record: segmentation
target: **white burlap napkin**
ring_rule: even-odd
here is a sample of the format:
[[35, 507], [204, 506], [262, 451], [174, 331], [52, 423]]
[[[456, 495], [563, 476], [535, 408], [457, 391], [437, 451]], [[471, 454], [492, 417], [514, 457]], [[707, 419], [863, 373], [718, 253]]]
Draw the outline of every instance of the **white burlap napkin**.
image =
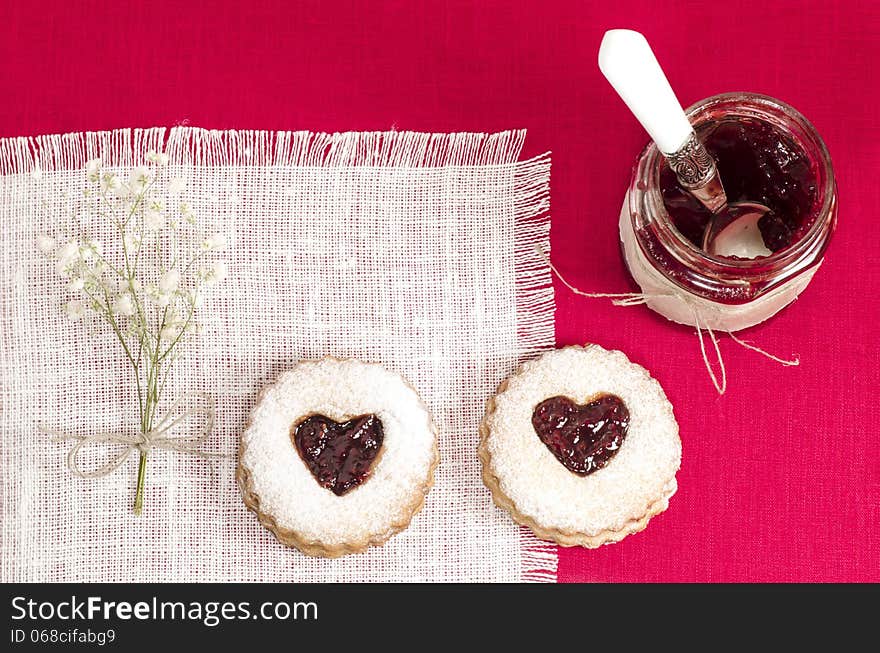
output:
[[[541, 544], [494, 507], [481, 481], [475, 445], [485, 400], [521, 360], [553, 345], [553, 296], [549, 269], [534, 250], [536, 242], [549, 252], [549, 155], [518, 162], [525, 131], [484, 134], [245, 132], [176, 128], [133, 130], [0, 140], [0, 399], [0, 478], [2, 519], [0, 562], [3, 581], [508, 581], [556, 579], [556, 548]], [[232, 234], [228, 279], [205, 304], [204, 335], [185, 354], [166, 393], [166, 405], [183, 391], [204, 390], [217, 400], [217, 418], [211, 448], [233, 454], [258, 391], [296, 360], [332, 355], [380, 362], [409, 378], [432, 410], [440, 431], [441, 461], [434, 488], [410, 528], [381, 548], [335, 560], [313, 559], [278, 544], [244, 507], [234, 477], [235, 459], [215, 461], [159, 450], [150, 455], [144, 513], [139, 519], [130, 512], [137, 463], [134, 456], [112, 475], [92, 481], [73, 477], [64, 464], [68, 445], [49, 442], [37, 424], [82, 433], [136, 429], [134, 386], [116, 340], [98, 324], [71, 323], [61, 314], [65, 286], [34, 244], [72, 206], [83, 185], [85, 161], [98, 156], [111, 168], [140, 164], [148, 150], [163, 150], [171, 158], [171, 173], [189, 180], [185, 195], [210, 230]], [[105, 242], [114, 237], [107, 224], [89, 226]], [[107, 451], [87, 453], [97, 461]]]

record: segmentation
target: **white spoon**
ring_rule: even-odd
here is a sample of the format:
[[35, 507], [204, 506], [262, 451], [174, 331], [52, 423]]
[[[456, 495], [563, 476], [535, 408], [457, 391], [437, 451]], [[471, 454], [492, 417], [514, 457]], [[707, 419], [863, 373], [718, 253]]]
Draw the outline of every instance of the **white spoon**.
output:
[[707, 253], [726, 257], [755, 258], [772, 254], [764, 244], [756, 222], [771, 209], [761, 204], [749, 202], [728, 203], [714, 160], [697, 137], [647, 41], [641, 33], [630, 30], [617, 29], [605, 32], [597, 59], [601, 71], [648, 133], [667, 160], [682, 186], [701, 202], [713, 215], [703, 235], [702, 247]]

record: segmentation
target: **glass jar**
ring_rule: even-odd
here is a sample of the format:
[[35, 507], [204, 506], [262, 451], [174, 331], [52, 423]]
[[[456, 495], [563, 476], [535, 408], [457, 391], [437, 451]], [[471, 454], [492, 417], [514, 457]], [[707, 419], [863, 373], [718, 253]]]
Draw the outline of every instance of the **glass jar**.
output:
[[837, 220], [837, 192], [830, 156], [820, 136], [810, 122], [793, 108], [771, 97], [747, 93], [730, 93], [710, 97], [690, 107], [686, 113], [697, 131], [711, 121], [749, 118], [767, 122], [786, 136], [805, 153], [815, 180], [815, 194], [801, 238], [769, 256], [752, 259], [727, 258], [708, 254], [682, 235], [675, 226], [666, 210], [660, 188], [660, 174], [665, 159], [651, 142], [639, 156], [620, 216], [620, 233], [622, 252], [630, 273], [642, 290], [649, 307], [672, 321], [724, 331], [737, 331], [764, 321], [793, 301], [807, 286], [820, 264]]

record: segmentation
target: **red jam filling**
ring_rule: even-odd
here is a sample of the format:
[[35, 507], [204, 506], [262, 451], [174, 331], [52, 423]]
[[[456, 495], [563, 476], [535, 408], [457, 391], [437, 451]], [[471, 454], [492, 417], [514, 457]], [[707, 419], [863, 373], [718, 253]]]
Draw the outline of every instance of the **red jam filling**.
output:
[[626, 436], [630, 418], [628, 408], [617, 395], [605, 394], [582, 406], [563, 396], [555, 396], [542, 401], [533, 409], [532, 424], [539, 438], [567, 469], [578, 475], [585, 476], [605, 467], [617, 452]]
[[[709, 123], [698, 128], [698, 135], [715, 160], [729, 202], [757, 202], [771, 209], [758, 223], [765, 245], [773, 252], [786, 248], [799, 239], [812, 223], [812, 210], [817, 195], [816, 178], [806, 154], [789, 138], [769, 123], [754, 118], [740, 118]], [[660, 176], [660, 185], [665, 207], [678, 231], [686, 238], [699, 247], [711, 214], [689, 193], [680, 186], [672, 170], [664, 162]]]
[[311, 415], [298, 423], [292, 430], [291, 437], [300, 455], [319, 484], [340, 497], [368, 479], [372, 464], [380, 450], [384, 436], [382, 422], [375, 414], [361, 415], [341, 424], [323, 415]]

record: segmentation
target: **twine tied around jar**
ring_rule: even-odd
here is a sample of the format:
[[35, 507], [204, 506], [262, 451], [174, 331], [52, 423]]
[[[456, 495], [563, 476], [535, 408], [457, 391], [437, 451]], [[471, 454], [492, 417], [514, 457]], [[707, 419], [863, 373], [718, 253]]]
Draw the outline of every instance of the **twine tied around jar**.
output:
[[[218, 459], [230, 458], [228, 454], [206, 452], [198, 448], [211, 433], [215, 419], [215, 406], [213, 398], [208, 394], [200, 392], [184, 393], [175, 400], [153, 428], [147, 433], [130, 434], [105, 432], [88, 435], [69, 434], [40, 425], [40, 429], [51, 437], [52, 442], [76, 440], [67, 455], [67, 465], [71, 472], [81, 478], [99, 478], [109, 475], [121, 466], [135, 450], [146, 452], [152, 448], [186, 453], [203, 458]], [[84, 469], [77, 459], [78, 454], [85, 446], [112, 444], [126, 445], [121, 451], [104, 465], [92, 470]], [[192, 435], [173, 435], [172, 431], [186, 419], [199, 416], [203, 419]], [[179, 411], [183, 402], [196, 400], [183, 411]]]
[[[643, 304], [652, 299], [667, 297], [674, 297], [688, 305], [693, 314], [695, 330], [699, 343], [703, 361], [712, 382], [719, 395], [723, 395], [727, 387], [727, 372], [716, 332], [706, 322], [699, 309], [685, 293], [670, 292], [666, 293], [591, 293], [580, 290], [567, 281], [554, 265], [540, 246], [536, 244], [535, 249], [538, 255], [549, 267], [556, 278], [576, 295], [591, 298], [610, 298], [614, 306], [635, 306]], [[758, 353], [767, 358], [784, 366], [798, 366], [800, 362], [798, 355], [787, 361], [735, 336], [731, 331], [723, 331], [735, 342], [744, 348]], [[712, 343], [719, 370], [717, 375], [708, 356], [704, 334], [704, 330]]]

